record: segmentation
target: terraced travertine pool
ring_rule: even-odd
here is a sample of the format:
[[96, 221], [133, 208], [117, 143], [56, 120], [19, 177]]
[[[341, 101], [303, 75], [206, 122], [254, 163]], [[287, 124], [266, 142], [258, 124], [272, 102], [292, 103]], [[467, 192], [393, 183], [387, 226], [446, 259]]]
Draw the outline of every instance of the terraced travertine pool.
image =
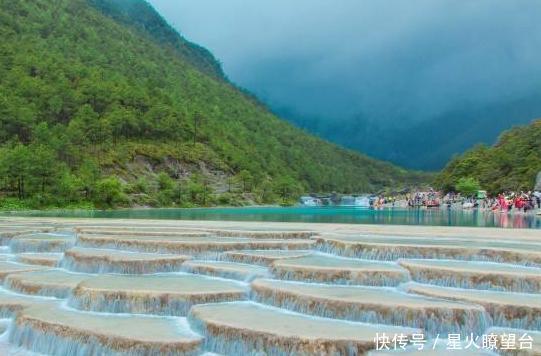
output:
[[541, 355], [541, 232], [534, 230], [504, 230], [500, 229], [224, 222], [23, 218], [0, 218], [0, 337], [0, 355], [201, 355], [205, 354], [240, 355], [305, 355], [472, 354]]

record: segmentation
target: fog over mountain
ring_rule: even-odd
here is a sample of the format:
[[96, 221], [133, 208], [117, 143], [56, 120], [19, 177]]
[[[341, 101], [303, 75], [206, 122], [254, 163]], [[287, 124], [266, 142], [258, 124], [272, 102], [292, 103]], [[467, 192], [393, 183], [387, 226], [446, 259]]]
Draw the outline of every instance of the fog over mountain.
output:
[[410, 167], [428, 169], [439, 168], [453, 155], [479, 142], [492, 143], [502, 129], [541, 116], [541, 2], [534, 0], [479, 0], [458, 2], [450, 0], [383, 1], [377, 0], [273, 0], [261, 1], [239, 0], [218, 1], [204, 0], [150, 0], [160, 13], [187, 38], [208, 48], [222, 61], [225, 72], [232, 81], [256, 94], [276, 112], [306, 129], [345, 146]]

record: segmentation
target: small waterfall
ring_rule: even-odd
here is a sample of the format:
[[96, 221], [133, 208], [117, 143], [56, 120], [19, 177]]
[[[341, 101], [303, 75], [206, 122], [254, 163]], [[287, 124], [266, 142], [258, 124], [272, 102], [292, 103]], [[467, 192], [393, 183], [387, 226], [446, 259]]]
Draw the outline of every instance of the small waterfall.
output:
[[9, 247], [13, 253], [23, 253], [32, 252], [36, 253], [43, 252], [55, 252], [59, 253], [64, 251], [74, 246], [75, 244], [75, 240], [69, 239], [46, 239], [40, 240], [17, 238], [15, 238], [10, 241]]
[[236, 271], [232, 269], [224, 269], [207, 267], [203, 265], [184, 264], [182, 267], [182, 271], [189, 273], [199, 274], [221, 278], [227, 279], [231, 279], [240, 281], [248, 283], [252, 281], [257, 278], [266, 278], [271, 276], [268, 270], [261, 267], [260, 269], [256, 269], [252, 272], [240, 270]]
[[457, 271], [451, 275], [432, 270], [418, 269], [408, 267], [412, 280], [421, 283], [439, 285], [437, 286], [471, 289], [489, 290], [515, 292], [530, 293], [537, 293], [541, 292], [541, 276], [538, 280], [532, 279], [523, 279], [518, 277], [498, 275], [486, 276], [466, 274], [461, 274]]
[[287, 258], [301, 257], [313, 254], [314, 252], [310, 250], [242, 250], [240, 251], [227, 251], [221, 254], [218, 258], [218, 260], [232, 262], [263, 266], [266, 267], [271, 265], [275, 261]]
[[60, 262], [60, 267], [67, 270], [85, 273], [97, 273], [101, 274], [108, 273], [133, 274], [146, 274], [168, 272], [176, 272], [181, 270], [181, 266], [185, 259], [171, 260], [157, 260], [151, 261], [142, 259], [138, 261], [134, 260], [128, 261], [106, 259], [97, 257], [85, 258], [78, 258], [66, 253]]
[[356, 258], [372, 260], [390, 261], [394, 261], [401, 258], [422, 258], [427, 256], [421, 254], [417, 251], [406, 251], [400, 246], [393, 247], [384, 245], [376, 247], [369, 245], [352, 245], [341, 243], [337, 241], [319, 239], [316, 245], [317, 250], [329, 254], [352, 258]]
[[67, 286], [51, 286], [35, 284], [29, 284], [24, 282], [18, 279], [8, 278], [4, 282], [4, 287], [13, 291], [17, 292], [31, 295], [35, 295], [47, 297], [66, 298], [70, 295], [71, 291], [71, 287]]
[[176, 242], [163, 243], [154, 241], [142, 240], [125, 240], [107, 239], [110, 241], [87, 239], [89, 240], [78, 240], [77, 246], [89, 248], [107, 249], [122, 250], [132, 252], [164, 254], [171, 254], [188, 255], [200, 259], [210, 259], [217, 260], [223, 251], [222, 249], [212, 250], [214, 249], [208, 250], [208, 245], [200, 246], [191, 246], [184, 244], [181, 245]]
[[385, 308], [368, 305], [361, 309], [358, 305], [347, 303], [341, 303], [333, 301], [325, 302], [321, 300], [302, 300], [279, 292], [252, 288], [250, 299], [263, 304], [271, 305], [301, 313], [322, 317], [348, 320], [373, 324], [385, 324], [399, 326], [405, 326], [423, 329], [428, 336], [445, 335], [452, 333], [458, 333], [464, 336], [468, 335], [472, 332], [480, 334], [491, 325], [490, 316], [481, 308], [462, 309], [426, 308], [410, 308], [399, 306], [391, 306]]
[[204, 349], [213, 352], [224, 355], [276, 356], [289, 355], [343, 355], [350, 356], [363, 355], [370, 348], [364, 348], [360, 345], [345, 341], [339, 342], [333, 342], [322, 340], [316, 340], [310, 342], [294, 337], [288, 337], [278, 338], [271, 336], [266, 337], [258, 333], [247, 330], [241, 330], [213, 325], [198, 318], [194, 314], [190, 313], [188, 319], [191, 326], [195, 331], [204, 336]]
[[55, 267], [59, 266], [61, 258], [63, 257], [63, 253], [25, 253], [14, 256], [15, 260], [20, 263], [37, 265], [49, 267]]
[[517, 329], [536, 330], [541, 331], [541, 311], [537, 309], [514, 308], [510, 307], [494, 305], [489, 305], [485, 307], [492, 318], [493, 324], [494, 326], [503, 327], [507, 327]]
[[351, 244], [333, 240], [317, 239], [316, 249], [322, 252], [345, 257], [386, 261], [395, 261], [399, 259], [444, 259], [487, 262], [508, 263], [534, 267], [541, 267], [541, 257], [530, 255], [525, 252], [516, 252], [511, 249], [507, 250], [501, 250], [497, 248], [483, 247], [476, 248], [444, 246], [420, 246], [413, 244], [409, 245], [387, 244], [363, 244], [362, 242]]
[[127, 293], [122, 291], [103, 291], [77, 287], [67, 301], [69, 306], [79, 310], [110, 313], [122, 313], [151, 314], [169, 316], [186, 316], [193, 305], [200, 304], [242, 300], [247, 299], [247, 293], [241, 294], [235, 292], [205, 293], [186, 295], [163, 294], [155, 295], [149, 294], [142, 291], [140, 293], [134, 292]]
[[218, 259], [221, 252], [227, 251], [249, 249], [284, 249], [288, 250], [305, 249], [309, 248], [315, 243], [311, 240], [283, 240], [273, 239], [269, 240], [259, 239], [240, 239], [228, 242], [226, 238], [217, 238], [209, 240], [206, 244], [196, 240], [168, 240], [165, 238], [160, 240], [142, 239], [104, 238], [89, 236], [78, 236], [77, 241], [77, 246], [95, 248], [115, 249], [139, 252], [164, 253], [168, 253], [190, 255], [196, 258], [205, 258], [206, 255], [213, 255], [214, 259]]
[[155, 345], [151, 342], [144, 344], [138, 343], [131, 345], [129, 340], [118, 340], [102, 337], [99, 335], [91, 335], [79, 332], [75, 330], [63, 330], [62, 326], [56, 327], [51, 324], [41, 324], [33, 320], [16, 320], [13, 324], [9, 331], [9, 342], [15, 345], [32, 351], [51, 355], [74, 356], [92, 356], [115, 355], [146, 356], [175, 356], [179, 355], [194, 356], [201, 354], [199, 348], [188, 350], [184, 350], [177, 345], [172, 344], [168, 345], [161, 344]]
[[326, 271], [324, 270], [318, 271], [297, 269], [293, 270], [273, 266], [270, 271], [277, 279], [281, 279], [293, 281], [312, 282], [320, 282], [344, 285], [356, 285], [379, 286], [396, 286], [409, 280], [408, 272], [378, 271], [370, 271], [354, 272], [346, 270]]

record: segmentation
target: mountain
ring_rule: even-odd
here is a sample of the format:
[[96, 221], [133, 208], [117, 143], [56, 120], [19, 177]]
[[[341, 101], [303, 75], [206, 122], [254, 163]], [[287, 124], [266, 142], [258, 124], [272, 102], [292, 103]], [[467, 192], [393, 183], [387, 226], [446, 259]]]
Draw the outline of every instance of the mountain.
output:
[[522, 98], [493, 103], [486, 106], [480, 106], [473, 103], [465, 104], [455, 109], [418, 122], [409, 117], [393, 119], [394, 125], [388, 125], [389, 120], [371, 120], [362, 114], [349, 118], [336, 119], [307, 117], [287, 109], [279, 109], [274, 112], [287, 118], [293, 123], [321, 137], [344, 146], [405, 167], [432, 171], [441, 170], [453, 156], [464, 152], [479, 143], [493, 144], [501, 132], [517, 125], [526, 124], [536, 117], [541, 116], [541, 91]]
[[496, 144], [490, 147], [483, 145], [479, 145], [459, 156], [454, 157], [438, 175], [435, 181], [436, 185], [446, 190], [453, 190], [458, 181], [462, 178], [474, 178], [480, 183], [481, 187], [495, 194], [506, 190], [515, 191], [529, 191], [533, 189], [537, 173], [541, 170], [541, 118], [527, 125], [515, 127], [501, 134]]
[[342, 148], [310, 135], [275, 116], [251, 96], [237, 88], [225, 78], [218, 61], [206, 50], [183, 39], [144, 0], [0, 0], [0, 197], [16, 197], [34, 207], [75, 205], [91, 203], [101, 206], [131, 205], [178, 206], [243, 203], [248, 202], [264, 203], [292, 199], [302, 191], [325, 192], [366, 192], [389, 188], [397, 189], [428, 179], [425, 174], [415, 173]]
[[158, 14], [150, 4], [145, 1], [139, 0], [88, 0], [89, 4], [97, 9], [105, 15], [136, 30], [154, 40], [159, 44], [173, 47], [183, 59], [202, 71], [216, 78], [226, 79], [218, 60], [206, 49], [185, 39]]

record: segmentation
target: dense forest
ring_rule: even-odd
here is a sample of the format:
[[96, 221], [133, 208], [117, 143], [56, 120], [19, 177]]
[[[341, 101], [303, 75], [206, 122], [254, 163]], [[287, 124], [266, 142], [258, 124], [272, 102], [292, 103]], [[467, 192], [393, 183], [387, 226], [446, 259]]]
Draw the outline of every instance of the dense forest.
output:
[[252, 97], [238, 89], [224, 77], [219, 64], [208, 51], [183, 39], [143, 0], [0, 0], [0, 180], [0, 200], [6, 208], [25, 207], [36, 208], [60, 206], [203, 206], [216, 204], [269, 203], [291, 201], [303, 192], [369, 192], [388, 188], [399, 189], [426, 179], [426, 175], [411, 172], [342, 148], [312, 136], [276, 117]]
[[494, 195], [503, 191], [529, 191], [533, 189], [537, 173], [541, 170], [541, 120], [537, 120], [528, 125], [515, 127], [503, 133], [496, 144], [492, 148], [485, 145], [479, 145], [463, 154], [452, 159], [436, 178], [436, 185], [446, 190], [454, 190], [459, 181], [469, 178]]

